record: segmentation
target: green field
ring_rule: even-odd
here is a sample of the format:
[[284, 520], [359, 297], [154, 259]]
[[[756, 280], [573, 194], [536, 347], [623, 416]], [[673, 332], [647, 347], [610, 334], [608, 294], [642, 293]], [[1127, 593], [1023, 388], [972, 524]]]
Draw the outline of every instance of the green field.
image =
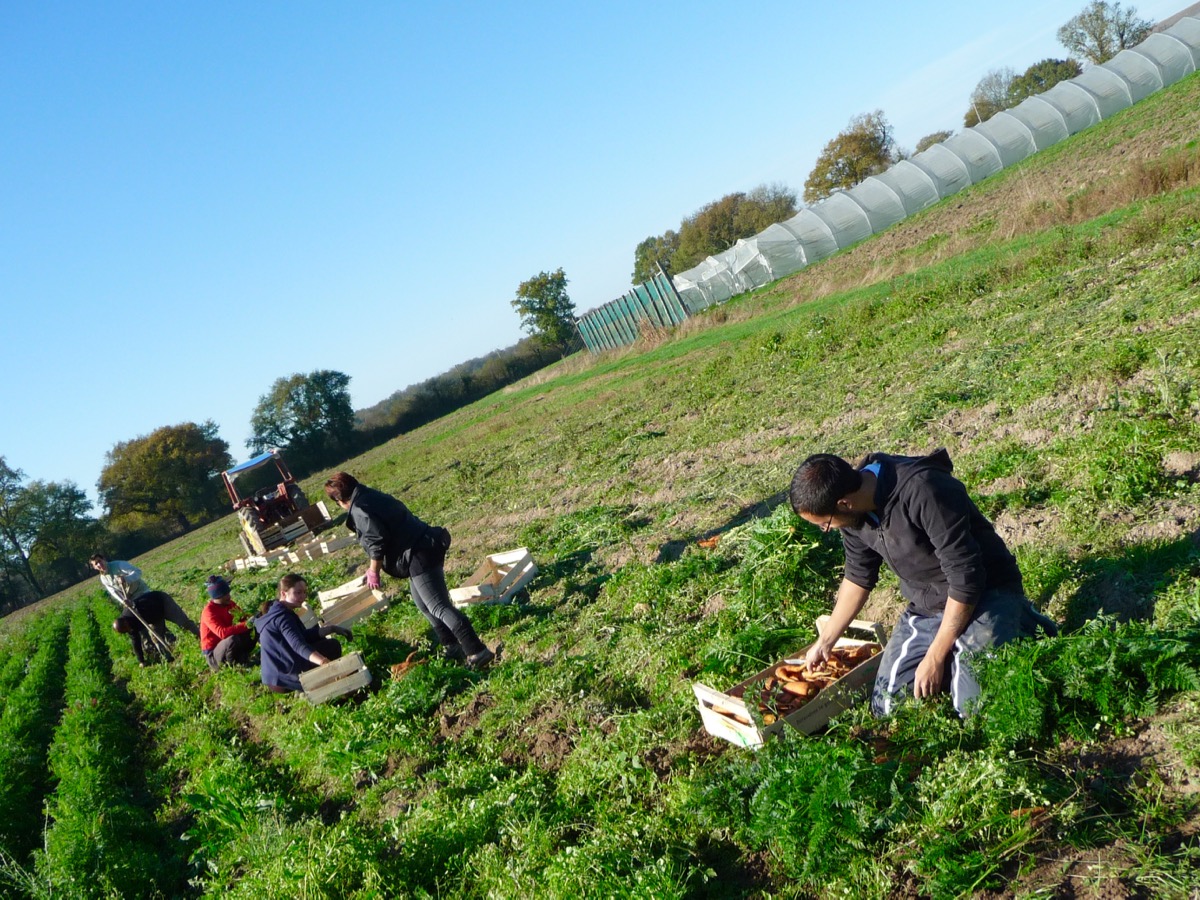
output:
[[[124, 638], [107, 629], [114, 610], [94, 581], [4, 620], [0, 773], [18, 788], [0, 794], [0, 889], [16, 896], [471, 897], [1194, 897], [1200, 895], [1200, 158], [1200, 76], [1194, 75], [1143, 103], [831, 259], [621, 353], [571, 360], [344, 464], [364, 483], [401, 496], [421, 517], [453, 532], [447, 579], [459, 584], [488, 553], [526, 545], [541, 569], [520, 604], [471, 610], [482, 638], [505, 643], [503, 662], [482, 675], [434, 659], [393, 680], [388, 668], [431, 643], [403, 582], [385, 582], [397, 602], [354, 630], [376, 690], [322, 708], [263, 691], [253, 670], [209, 673], [197, 650], [171, 664], [139, 669]], [[964, 724], [941, 702], [913, 703], [885, 722], [856, 707], [818, 738], [787, 735], [754, 754], [707, 736], [694, 705], [693, 680], [724, 688], [808, 642], [837, 582], [841, 541], [798, 522], [783, 499], [793, 469], [808, 453], [925, 452], [940, 446], [1018, 556], [1030, 597], [1066, 627], [1061, 638], [1009, 647], [984, 665], [985, 710]], [[205, 580], [239, 550], [232, 516], [138, 558], [149, 580], [199, 617]], [[356, 547], [298, 566], [316, 590], [338, 585], [363, 569]], [[234, 599], [247, 609], [273, 597], [280, 567], [233, 576]], [[890, 624], [901, 610], [894, 581], [883, 582], [864, 614]], [[303, 485], [316, 497], [326, 472]]]

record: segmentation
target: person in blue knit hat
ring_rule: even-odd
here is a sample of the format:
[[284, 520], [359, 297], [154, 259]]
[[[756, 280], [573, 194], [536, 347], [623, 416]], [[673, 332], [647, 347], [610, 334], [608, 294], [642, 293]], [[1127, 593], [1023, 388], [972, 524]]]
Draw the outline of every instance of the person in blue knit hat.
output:
[[215, 672], [224, 664], [248, 665], [250, 655], [255, 644], [254, 635], [246, 624], [247, 616], [243, 614], [235, 623], [234, 615], [242, 610], [233, 602], [229, 583], [220, 575], [211, 575], [206, 582], [206, 590], [209, 600], [201, 614], [199, 639], [201, 651], [211, 670]]

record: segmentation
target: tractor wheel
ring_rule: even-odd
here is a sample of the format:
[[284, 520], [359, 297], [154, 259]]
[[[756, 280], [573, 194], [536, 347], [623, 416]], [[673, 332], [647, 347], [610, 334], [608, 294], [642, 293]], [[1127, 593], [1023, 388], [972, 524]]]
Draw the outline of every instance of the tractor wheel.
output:
[[248, 508], [243, 508], [238, 511], [239, 518], [242, 524], [242, 529], [239, 536], [243, 542], [243, 546], [250, 546], [251, 552], [247, 555], [265, 555], [266, 551], [265, 544], [260, 535], [260, 524], [257, 516], [254, 511]]

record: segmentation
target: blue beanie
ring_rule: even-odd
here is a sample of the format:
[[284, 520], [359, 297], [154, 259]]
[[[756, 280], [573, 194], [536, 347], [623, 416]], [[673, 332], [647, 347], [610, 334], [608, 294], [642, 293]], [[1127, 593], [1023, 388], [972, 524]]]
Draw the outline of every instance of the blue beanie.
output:
[[212, 575], [207, 579], [206, 588], [209, 597], [215, 599], [230, 595], [230, 587], [227, 581], [222, 577], [218, 575]]

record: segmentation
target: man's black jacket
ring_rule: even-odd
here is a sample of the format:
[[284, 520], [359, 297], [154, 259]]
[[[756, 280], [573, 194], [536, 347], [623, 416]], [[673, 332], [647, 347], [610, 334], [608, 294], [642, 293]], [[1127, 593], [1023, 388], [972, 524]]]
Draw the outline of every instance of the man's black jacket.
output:
[[1016, 561], [994, 529], [967, 494], [964, 485], [953, 476], [949, 454], [941, 448], [926, 457], [903, 457], [877, 453], [869, 455], [864, 465], [878, 463], [880, 467], [875, 494], [876, 522], [869, 515], [860, 525], [841, 528], [845, 553], [845, 579], [870, 591], [876, 585], [881, 562], [886, 562], [901, 580], [901, 592], [909, 602], [908, 611], [921, 615], [935, 615], [944, 610], [948, 596], [974, 606], [987, 588], [1005, 585], [1021, 589], [1021, 577]]

